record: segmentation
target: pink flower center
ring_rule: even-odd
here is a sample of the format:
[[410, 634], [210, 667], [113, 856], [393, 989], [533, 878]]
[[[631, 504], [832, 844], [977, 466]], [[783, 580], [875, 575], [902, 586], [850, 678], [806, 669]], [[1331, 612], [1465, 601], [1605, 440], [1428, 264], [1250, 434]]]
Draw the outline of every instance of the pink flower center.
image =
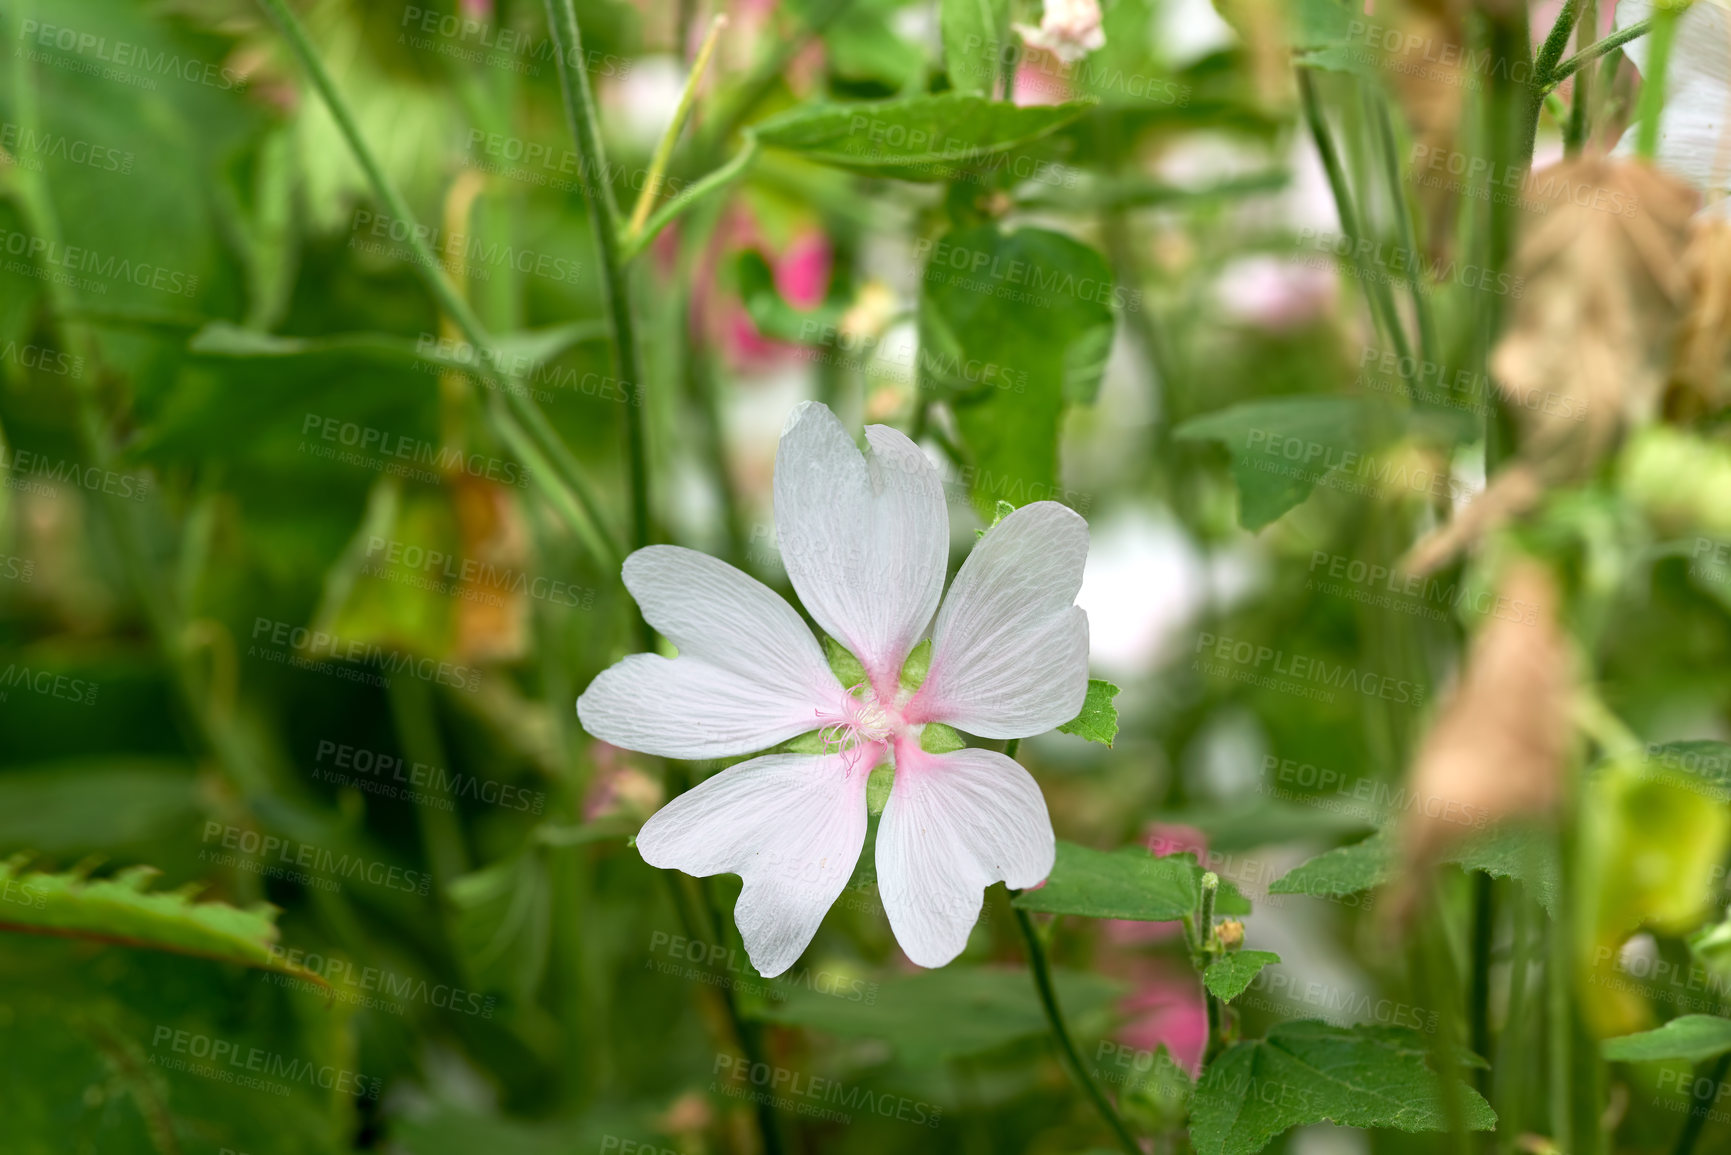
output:
[[899, 710], [894, 703], [887, 707], [877, 699], [875, 692], [864, 682], [851, 688], [846, 698], [845, 715], [822, 728], [820, 736], [826, 747], [836, 752], [846, 752], [864, 744], [884, 742], [904, 726]]

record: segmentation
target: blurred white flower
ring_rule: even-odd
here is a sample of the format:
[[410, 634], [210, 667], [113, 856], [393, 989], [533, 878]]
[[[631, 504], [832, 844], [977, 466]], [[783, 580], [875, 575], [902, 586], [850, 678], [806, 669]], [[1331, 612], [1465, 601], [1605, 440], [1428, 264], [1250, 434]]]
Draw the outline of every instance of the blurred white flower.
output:
[[[1665, 77], [1666, 98], [1661, 118], [1656, 159], [1661, 166], [1706, 192], [1710, 204], [1721, 200], [1731, 183], [1731, 132], [1727, 131], [1731, 110], [1731, 9], [1721, 0], [1698, 0], [1680, 16]], [[1616, 9], [1616, 25], [1623, 29], [1653, 15], [1652, 0], [1620, 0]], [[1650, 52], [1648, 36], [1630, 41], [1623, 50], [1645, 77]], [[1632, 155], [1639, 127], [1632, 122], [1614, 152], [1618, 155]]]
[[1162, 664], [1197, 613], [1208, 603], [1209, 575], [1207, 562], [1181, 527], [1171, 521], [1139, 509], [1117, 514], [1092, 527], [1090, 550], [1077, 602], [1088, 614], [1091, 621], [1113, 623], [1111, 631], [1100, 631], [1091, 642], [1093, 662], [1104, 675], [1126, 679], [1142, 676]]
[[1041, 23], [1038, 30], [1022, 24], [1014, 25], [1015, 30], [1029, 46], [1050, 51], [1065, 63], [1072, 63], [1105, 45], [1105, 35], [1101, 26], [1102, 14], [1097, 0], [1044, 0]]

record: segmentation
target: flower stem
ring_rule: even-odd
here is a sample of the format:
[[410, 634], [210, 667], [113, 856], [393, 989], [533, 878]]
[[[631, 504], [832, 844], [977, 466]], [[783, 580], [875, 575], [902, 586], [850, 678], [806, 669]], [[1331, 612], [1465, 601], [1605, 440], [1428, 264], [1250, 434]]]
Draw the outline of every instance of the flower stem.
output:
[[1019, 908], [1011, 906], [1027, 947], [1030, 969], [1052, 1034], [1057, 1043], [1073, 1081], [1082, 1089], [1114, 1134], [1127, 1155], [1142, 1155], [1141, 1148], [1100, 1088], [1089, 1076], [1072, 1039], [1057, 999], [1044, 946], [1028, 914]]
[[657, 147], [643, 188], [634, 207], [628, 228], [626, 240], [634, 239], [642, 230], [659, 192], [672, 153], [694, 106], [697, 90], [711, 58], [720, 33], [727, 25], [726, 14], [718, 14], [714, 18], [690, 72], [674, 115]]
[[1655, 23], [1652, 17], [1618, 31], [1590, 46], [1556, 66], [1544, 82], [1551, 84], [1558, 83], [1594, 60], [1649, 32]]
[[1653, 16], [1647, 70], [1643, 78], [1636, 115], [1637, 127], [1636, 152], [1639, 157], [1650, 160], [1656, 155], [1662, 110], [1665, 102], [1665, 81], [1678, 21], [1687, 4], [1662, 1]]
[[[561, 479], [586, 510], [594, 526], [582, 524], [570, 502], [553, 499], [551, 503], [570, 522], [580, 538], [589, 542], [606, 536], [595, 499], [569, 451], [546, 431], [550, 428], [534, 402], [512, 390], [493, 367], [498, 363], [493, 338], [433, 253], [425, 237], [431, 234], [417, 225], [406, 202], [381, 166], [298, 18], [282, 0], [258, 0], [279, 28], [339, 128], [378, 198], [391, 215], [408, 227], [408, 244], [415, 257], [411, 263], [447, 316], [455, 323], [478, 354], [473, 371], [494, 385], [530, 428], [541, 432], [547, 455], [561, 473]], [[506, 439], [498, 427], [498, 406], [488, 412], [495, 433]], [[628, 407], [628, 417], [636, 414]]]
[[[619, 251], [618, 211], [608, 179], [608, 169], [586, 71], [572, 66], [571, 61], [584, 59], [581, 37], [572, 0], [545, 0], [549, 29], [554, 45], [567, 117], [581, 166], [580, 188], [587, 208], [601, 269], [604, 304], [611, 328], [615, 364], [621, 379], [635, 392], [644, 388], [625, 270]], [[642, 405], [626, 406], [628, 468], [631, 497], [631, 548], [636, 551], [650, 542], [646, 430]], [[639, 614], [638, 621], [643, 650], [653, 650], [653, 632]]]

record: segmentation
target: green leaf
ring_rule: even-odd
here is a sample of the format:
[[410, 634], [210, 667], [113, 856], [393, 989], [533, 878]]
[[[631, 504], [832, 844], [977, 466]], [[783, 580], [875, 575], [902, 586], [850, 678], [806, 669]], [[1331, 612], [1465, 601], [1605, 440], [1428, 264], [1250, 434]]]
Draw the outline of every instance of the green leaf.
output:
[[[1197, 1155], [1251, 1155], [1288, 1128], [1326, 1121], [1359, 1128], [1391, 1128], [1410, 1133], [1443, 1131], [1448, 1125], [1438, 1077], [1425, 1063], [1428, 1045], [1421, 1034], [1404, 1028], [1373, 1026], [1339, 1027], [1312, 1020], [1281, 1022], [1263, 1039], [1236, 1043], [1209, 1065], [1198, 1085], [1192, 1107], [1190, 1136]], [[1485, 1131], [1495, 1126], [1496, 1114], [1477, 1092], [1462, 1082], [1455, 1088], [1468, 1129]]]
[[[840, 1036], [878, 1038], [890, 1044], [902, 1060], [911, 1064], [928, 1064], [992, 1050], [1014, 1041], [1044, 1034], [1048, 1027], [1031, 979], [1025, 971], [951, 965], [945, 968], [886, 978], [877, 983], [876, 999], [855, 1001], [796, 986], [786, 1002], [766, 1006], [761, 1013], [767, 1021], [804, 1027]], [[1101, 1016], [1122, 991], [1118, 983], [1097, 975], [1059, 971], [1054, 976], [1061, 1004], [1073, 1026]]]
[[[1394, 878], [1401, 864], [1393, 827], [1387, 827], [1354, 844], [1336, 848], [1303, 863], [1269, 885], [1270, 893], [1332, 898], [1346, 896], [1383, 885]], [[1554, 916], [1557, 897], [1557, 872], [1554, 848], [1540, 830], [1520, 826], [1506, 826], [1475, 834], [1441, 860], [1466, 870], [1481, 870], [1493, 876], [1520, 879], [1546, 911]]]
[[950, 180], [997, 155], [1043, 137], [1080, 118], [1091, 106], [1091, 102], [1021, 107], [964, 93], [953, 92], [880, 102], [799, 107], [756, 126], [755, 137], [762, 145], [797, 152], [806, 160], [876, 175], [927, 181]]
[[950, 404], [972, 472], [971, 493], [982, 519], [990, 520], [1000, 500], [1018, 505], [1058, 496], [1057, 433], [1065, 406], [1090, 401], [1098, 386], [1115, 326], [1114, 304], [1120, 299], [1109, 266], [1101, 253], [1063, 234], [1032, 227], [1005, 233], [986, 223], [951, 232], [929, 246], [923, 273], [919, 314], [919, 389]]
[[926, 723], [921, 730], [920, 747], [926, 753], [939, 754], [952, 752], [966, 747], [966, 743], [955, 729], [943, 723]]
[[[1106, 853], [1061, 840], [1057, 842], [1055, 864], [1043, 888], [1022, 891], [1012, 902], [1017, 908], [1037, 912], [1148, 921], [1175, 921], [1194, 914], [1199, 906], [1202, 868], [1191, 853], [1155, 857], [1142, 847], [1133, 846]], [[1215, 906], [1222, 915], [1248, 912], [1248, 904], [1230, 883], [1222, 879]]]
[[1112, 746], [1118, 729], [1118, 715], [1113, 700], [1119, 692], [1119, 687], [1105, 680], [1091, 679], [1088, 684], [1084, 705], [1077, 717], [1057, 728], [1060, 732], [1079, 736], [1086, 740]]
[[1378, 472], [1361, 472], [1374, 465], [1364, 454], [1399, 421], [1391, 407], [1374, 399], [1332, 396], [1299, 396], [1267, 399], [1239, 404], [1183, 422], [1173, 433], [1184, 439], [1218, 441], [1228, 449], [1240, 495], [1239, 521], [1245, 529], [1259, 530], [1306, 500], [1318, 483], [1338, 469], [1348, 476], [1340, 483], [1354, 491], [1380, 483], [1390, 466], [1382, 466]]
[[1731, 1019], [1705, 1014], [1687, 1014], [1671, 1020], [1656, 1029], [1604, 1040], [1601, 1045], [1602, 1055], [1610, 1061], [1641, 1062], [1680, 1060], [1698, 1062], [1731, 1052]]
[[956, 92], [991, 97], [998, 76], [999, 65], [1004, 59], [1009, 30], [1010, 5], [1007, 0], [940, 0], [939, 14], [946, 70], [952, 87]]
[[1202, 978], [1208, 991], [1223, 1001], [1228, 1002], [1246, 989], [1263, 967], [1281, 962], [1277, 953], [1258, 950], [1240, 950], [1227, 953], [1208, 965]]
[[[68, 760], [16, 769], [0, 774], [0, 854], [27, 847], [45, 854], [71, 856], [81, 852], [143, 846], [153, 840], [184, 833], [200, 813], [196, 773], [190, 764], [176, 761], [138, 758], [92, 760]], [[102, 799], [103, 806], [91, 807], [90, 799]]]
[[91, 879], [77, 872], [50, 874], [24, 870], [22, 856], [0, 864], [0, 930], [88, 939], [140, 949], [185, 954], [303, 977], [323, 985], [323, 979], [284, 961], [277, 949], [276, 908], [264, 903], [244, 910], [219, 902], [195, 903], [188, 889], [156, 894], [146, 889], [160, 873], [148, 865], [125, 868], [111, 878]]
[[519, 1006], [528, 1004], [545, 970], [551, 929], [551, 891], [544, 856], [532, 850], [453, 880], [449, 895], [454, 908], [454, 935], [464, 972], [477, 989], [506, 993]]

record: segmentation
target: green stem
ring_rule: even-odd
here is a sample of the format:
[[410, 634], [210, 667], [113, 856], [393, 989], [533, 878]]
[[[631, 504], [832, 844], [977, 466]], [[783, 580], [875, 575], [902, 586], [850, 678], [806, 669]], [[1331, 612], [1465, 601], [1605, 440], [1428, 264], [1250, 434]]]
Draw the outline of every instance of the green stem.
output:
[[[1490, 1015], [1491, 981], [1491, 961], [1495, 924], [1495, 881], [1488, 873], [1476, 872], [1473, 878], [1473, 923], [1471, 945], [1471, 970], [1468, 996], [1469, 1012], [1469, 1038], [1473, 1052], [1488, 1061], [1492, 1058]], [[1481, 1092], [1487, 1089], [1489, 1072], [1479, 1068], [1477, 1074]]]
[[1686, 4], [1666, 3], [1662, 0], [1653, 17], [1646, 73], [1643, 77], [1636, 115], [1637, 127], [1636, 152], [1639, 157], [1650, 160], [1656, 155], [1665, 96], [1665, 82], [1678, 22]]
[[1709, 1088], [1705, 1096], [1692, 1096], [1691, 1107], [1673, 1149], [1673, 1155], [1691, 1155], [1706, 1122], [1713, 1102], [1713, 1088], [1717, 1087], [1731, 1070], [1731, 1052], [1719, 1057], [1709, 1073]]
[[[585, 59], [573, 0], [546, 0], [547, 19], [557, 58], [567, 117], [581, 166], [581, 186], [601, 267], [604, 304], [612, 330], [615, 362], [620, 377], [635, 391], [645, 387], [637, 346], [628, 285], [620, 255], [618, 213], [608, 176], [609, 172], [586, 70], [570, 64]], [[628, 466], [631, 497], [631, 544], [634, 551], [650, 543], [646, 433], [643, 406], [631, 405], [626, 408]], [[639, 617], [644, 650], [653, 649], [653, 632]]]
[[1416, 363], [1387, 284], [1370, 269], [1359, 252], [1360, 225], [1344, 169], [1317, 98], [1314, 81], [1308, 69], [1301, 67], [1297, 71], [1298, 86], [1307, 124], [1325, 168], [1343, 230], [1353, 249], [1355, 265], [1373, 315], [1404, 364]]
[[[449, 767], [438, 728], [434, 701], [429, 684], [418, 679], [396, 678], [391, 681], [388, 692], [393, 718], [405, 753], [411, 761], [428, 766]], [[437, 806], [418, 807], [418, 818], [424, 852], [431, 867], [442, 901], [449, 895], [451, 881], [468, 872], [469, 864], [460, 823], [454, 808], [450, 810]], [[448, 802], [452, 799], [443, 775], [434, 778], [429, 790], [433, 796]]]
[[1580, 12], [1580, 0], [1567, 0], [1536, 56], [1534, 71], [1535, 88], [1542, 88], [1550, 82], [1553, 72], [1561, 58]]
[[695, 104], [697, 90], [711, 58], [720, 33], [727, 24], [727, 16], [718, 13], [714, 18], [689, 74], [674, 115], [657, 146], [645, 183], [634, 208], [627, 232], [630, 238], [641, 231], [659, 192], [671, 155]]
[[[343, 135], [379, 200], [393, 217], [409, 228], [407, 242], [414, 255], [412, 266], [427, 285], [442, 310], [449, 316], [476, 350], [478, 363], [473, 370], [525, 409], [535, 409], [532, 400], [517, 397], [496, 370], [497, 358], [481, 355], [497, 351], [494, 340], [439, 261], [427, 241], [428, 231], [417, 226], [406, 202], [377, 159], [297, 16], [280, 0], [258, 0], [278, 26]], [[579, 494], [588, 490], [585, 481], [573, 470], [563, 479]], [[555, 461], [569, 466], [572, 462], [567, 452], [563, 460], [549, 447]], [[580, 523], [572, 526], [581, 537], [588, 532]], [[565, 506], [556, 506], [565, 514]]]
[[[1417, 254], [1418, 241], [1403, 183], [1393, 122], [1386, 97], [1378, 94], [1371, 98], [1375, 106], [1374, 113], [1377, 122], [1378, 138], [1394, 213], [1397, 220], [1400, 242], [1408, 253]], [[1434, 361], [1438, 355], [1437, 337], [1428, 299], [1416, 274], [1410, 283], [1410, 293], [1418, 330], [1421, 356], [1427, 361]], [[1418, 382], [1408, 381], [1409, 393], [1416, 392]]]
[[1650, 18], [1631, 25], [1608, 36], [1557, 65], [1548, 78], [1550, 84], [1558, 83], [1594, 60], [1651, 31], [1655, 21]]
[[[1572, 158], [1579, 155], [1588, 136], [1590, 124], [1591, 85], [1592, 75], [1589, 69], [1575, 80], [1569, 114], [1564, 136], [1565, 155]], [[1577, 43], [1583, 56], [1591, 47], [1588, 42], [1598, 26], [1597, 0], [1586, 0], [1577, 28]]]
[[668, 224], [706, 197], [736, 180], [750, 165], [756, 156], [757, 146], [755, 137], [748, 136], [738, 153], [726, 163], [690, 184], [649, 217], [643, 227], [623, 240], [620, 259], [627, 263], [636, 259]]
[[1045, 948], [1028, 914], [1012, 905], [1012, 909], [1027, 947], [1030, 969], [1052, 1034], [1073, 1080], [1086, 1095], [1112, 1131], [1127, 1155], [1142, 1155], [1141, 1148], [1107, 1098], [1088, 1074], [1070, 1034], [1055, 992]]

